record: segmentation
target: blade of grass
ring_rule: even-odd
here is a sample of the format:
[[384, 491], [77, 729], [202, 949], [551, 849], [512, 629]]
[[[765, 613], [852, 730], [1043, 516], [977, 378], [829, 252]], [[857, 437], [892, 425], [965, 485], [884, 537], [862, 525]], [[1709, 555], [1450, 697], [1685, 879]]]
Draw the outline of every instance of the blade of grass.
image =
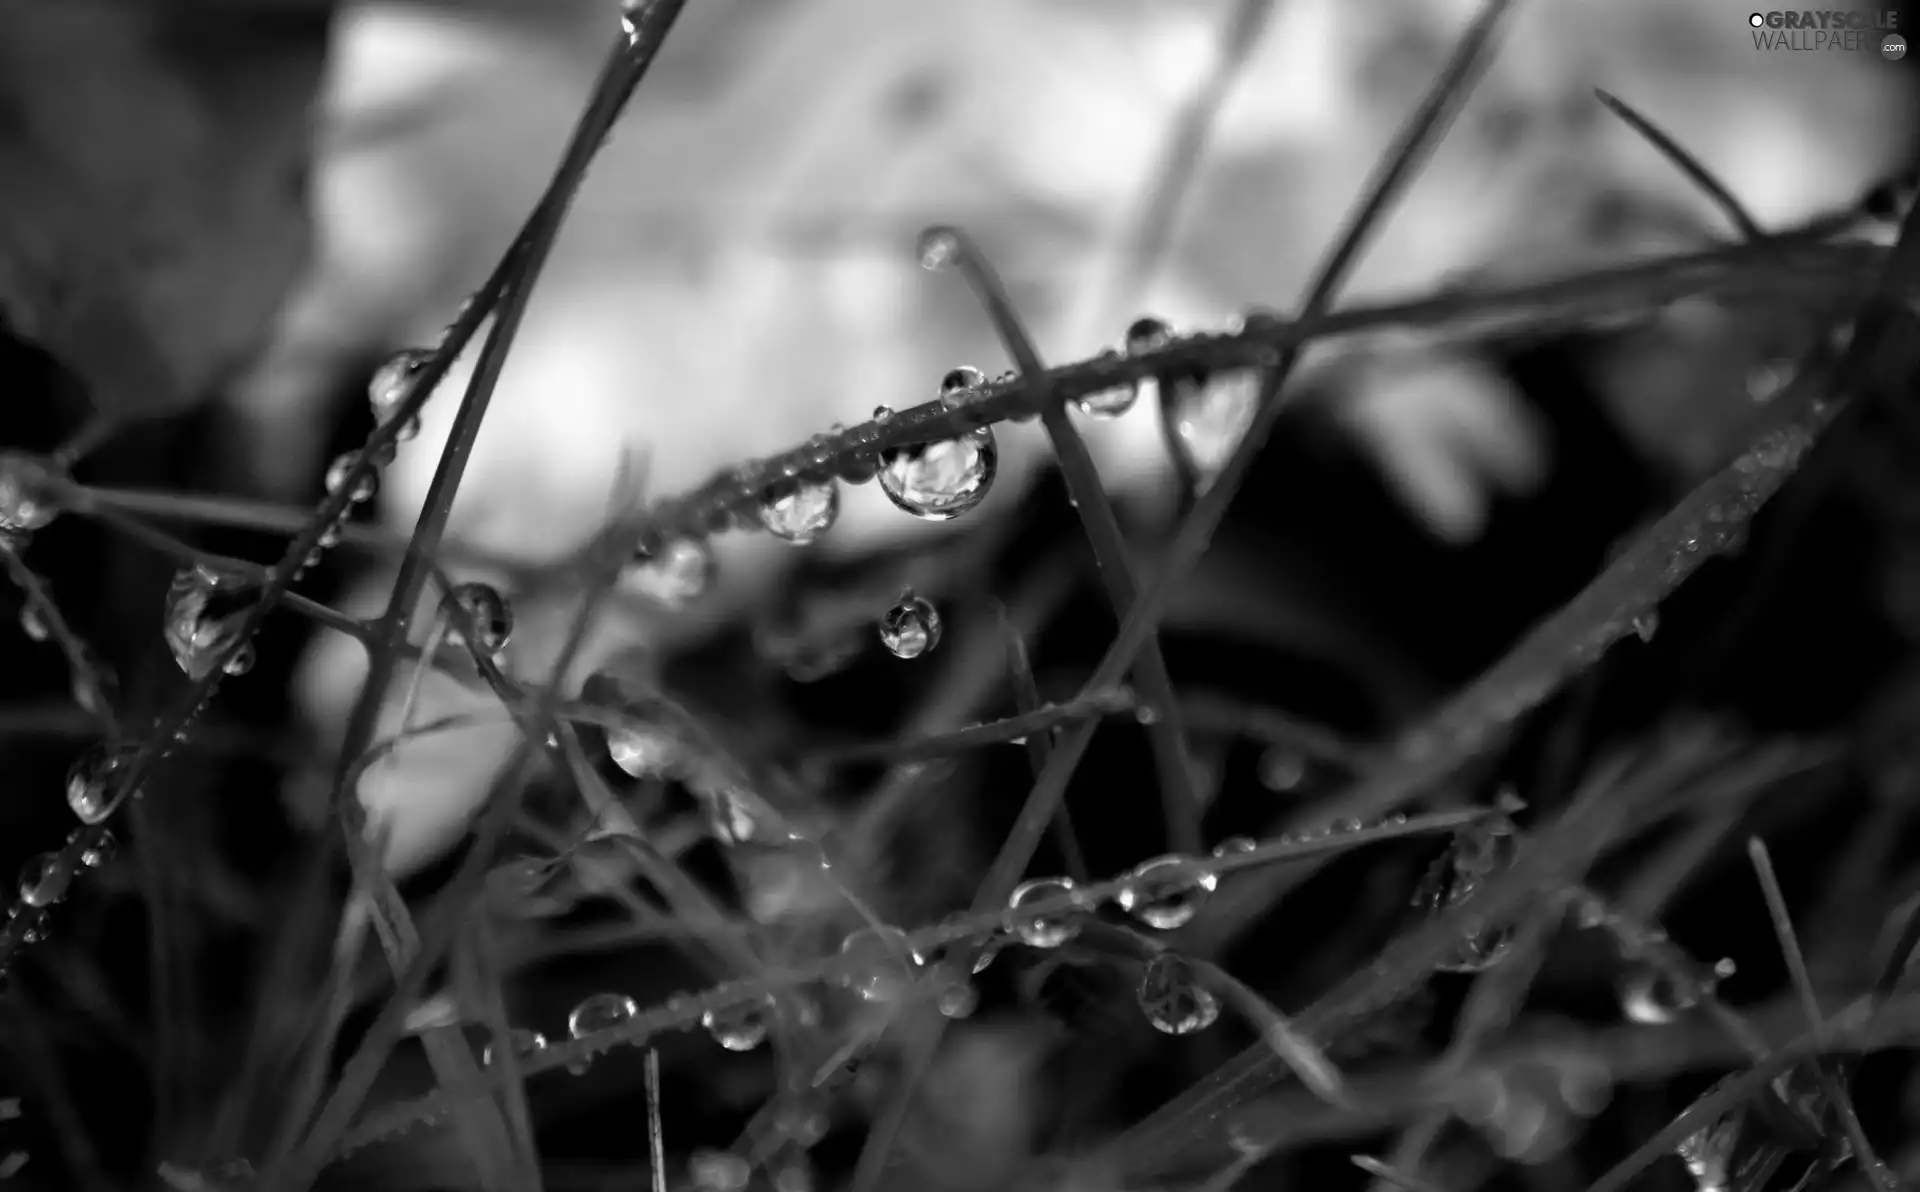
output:
[[1669, 134], [1624, 101], [1605, 90], [1596, 88], [1594, 94], [1605, 107], [1645, 139], [1713, 202], [1746, 241], [1758, 241], [1764, 234], [1757, 222], [1733, 194], [1703, 162], [1676, 142]]
[[[1019, 720], [1039, 715], [1044, 708], [1023, 637], [1004, 606], [996, 601], [995, 610], [997, 624], [1006, 643], [1009, 675]], [[1089, 880], [1090, 875], [1067, 804], [1063, 800], [1057, 810], [1053, 824], [1054, 837], [1068, 875], [1077, 884]], [[1033, 777], [1036, 781], [1044, 771], [1056, 734], [1052, 725], [1043, 725], [1021, 734]]]
[[645, 1088], [648, 1128], [650, 1184], [653, 1192], [667, 1192], [660, 1080], [658, 1048], [647, 1048], [645, 1063]]
[[[1046, 371], [996, 269], [966, 230], [955, 227], [934, 227], [925, 234], [922, 244], [937, 243], [975, 292], [1020, 375], [1039, 387], [1042, 420], [1118, 621], [1127, 619], [1138, 599], [1138, 586], [1126, 543], [1089, 450], [1062, 405], [1046, 400]], [[1170, 678], [1157, 638], [1149, 632], [1133, 662], [1134, 673], [1156, 715], [1147, 728], [1159, 777], [1170, 848], [1184, 853], [1201, 848], [1199, 826], [1200, 803], [1194, 789], [1193, 771]]]

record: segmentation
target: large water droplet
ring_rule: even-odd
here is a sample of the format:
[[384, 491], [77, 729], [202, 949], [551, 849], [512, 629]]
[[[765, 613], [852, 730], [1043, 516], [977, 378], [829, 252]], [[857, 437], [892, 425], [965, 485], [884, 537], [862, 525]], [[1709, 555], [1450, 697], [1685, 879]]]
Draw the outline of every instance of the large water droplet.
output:
[[[487, 657], [495, 657], [504, 649], [511, 637], [514, 623], [511, 608], [505, 597], [491, 585], [478, 582], [457, 584], [448, 594], [462, 608], [473, 625], [477, 639], [473, 646]], [[461, 633], [456, 627], [448, 635], [450, 641], [461, 641]]]
[[959, 366], [944, 374], [939, 387], [938, 396], [941, 403], [948, 408], [957, 408], [974, 399], [976, 391], [987, 383], [987, 379], [981, 371], [969, 366]]
[[607, 740], [610, 757], [621, 770], [634, 778], [647, 779], [667, 776], [678, 765], [682, 755], [682, 746], [678, 738], [663, 728], [638, 722], [623, 722], [619, 727], [608, 729]]
[[[78, 819], [89, 825], [101, 823], [117, 810], [125, 795], [116, 796], [115, 787], [118, 771], [130, 760], [131, 754], [125, 751], [110, 750], [105, 746], [94, 746], [82, 755], [69, 770], [66, 787], [68, 805]], [[136, 790], [132, 797], [140, 797]]]
[[0, 529], [18, 532], [29, 532], [48, 525], [60, 511], [57, 496], [49, 482], [45, 465], [21, 452], [0, 453]]
[[[435, 358], [435, 350], [426, 348], [409, 348], [399, 351], [377, 370], [369, 383], [368, 396], [375, 422], [384, 424], [412, 394], [420, 374]], [[396, 437], [400, 442], [412, 439], [418, 434], [420, 426], [417, 415], [402, 427]]]
[[[1031, 947], [1046, 949], [1060, 947], [1079, 933], [1080, 925], [1078, 917], [1072, 910], [1047, 914], [1013, 915], [1014, 930], [1022, 942]], [[1047, 877], [1027, 881], [1015, 888], [1009, 899], [1009, 910], [1017, 912], [1025, 905], [1049, 900], [1072, 893], [1074, 886], [1072, 880], [1065, 877]]]
[[1117, 900], [1122, 909], [1149, 926], [1161, 930], [1174, 930], [1190, 922], [1219, 882], [1217, 876], [1193, 859], [1176, 854], [1145, 861], [1124, 878]]
[[762, 504], [759, 510], [760, 523], [771, 533], [782, 540], [798, 545], [808, 544], [829, 530], [837, 519], [840, 506], [839, 486], [834, 479], [814, 483], [803, 483], [786, 493]]
[[[623, 1024], [638, 1014], [638, 1004], [631, 998], [619, 993], [598, 993], [585, 998], [573, 1008], [568, 1017], [568, 1031], [571, 1039], [580, 1040]], [[569, 1064], [566, 1069], [575, 1076], [583, 1073], [592, 1061], [583, 1059]]]
[[903, 659], [915, 659], [931, 651], [940, 643], [943, 627], [939, 612], [931, 602], [914, 595], [910, 589], [903, 593], [899, 601], [882, 616], [878, 627], [882, 642], [891, 653]]
[[764, 1002], [752, 1002], [705, 1012], [701, 1020], [704, 1027], [724, 1049], [739, 1052], [751, 1051], [768, 1038], [769, 1028], [768, 1005]]
[[882, 490], [896, 506], [927, 521], [947, 521], [970, 511], [985, 498], [997, 473], [997, 444], [992, 426], [982, 426], [953, 439], [893, 448], [884, 454], [878, 478]]
[[1137, 991], [1138, 1004], [1150, 1023], [1157, 1029], [1169, 1034], [1184, 1035], [1206, 1029], [1218, 1019], [1221, 1008], [1215, 995], [1200, 984], [1191, 964], [1183, 958], [1170, 953], [1162, 953], [1149, 962]]
[[870, 1002], [887, 1003], [898, 1000], [910, 986], [924, 958], [914, 951], [906, 932], [890, 927], [878, 929], [867, 927], [852, 932], [843, 941], [839, 954], [851, 965], [840, 978], [840, 983]]
[[701, 539], [679, 538], [668, 541], [650, 556], [637, 556], [623, 574], [623, 583], [633, 591], [669, 609], [678, 610], [702, 596], [713, 583], [716, 567], [710, 548]]
[[24, 864], [18, 880], [19, 899], [30, 907], [46, 907], [58, 902], [64, 897], [71, 880], [71, 871], [63, 871], [54, 852], [44, 852], [28, 859]]
[[1203, 481], [1209, 481], [1222, 470], [1255, 419], [1260, 381], [1257, 372], [1241, 369], [1215, 375], [1200, 383], [1180, 383], [1174, 398], [1172, 414], [1175, 439], [1195, 474]]
[[1632, 1022], [1655, 1025], [1671, 1023], [1694, 1004], [1667, 972], [1652, 964], [1642, 964], [1632, 967], [1622, 982], [1620, 996], [1623, 1015]]
[[[360, 452], [346, 452], [335, 458], [329, 466], [325, 479], [325, 490], [330, 495], [338, 495], [345, 486], [352, 469], [360, 459]], [[378, 492], [378, 474], [370, 470], [360, 477], [354, 487], [351, 499], [352, 503], [363, 503], [371, 499]]]
[[[211, 674], [218, 658], [238, 641], [243, 621], [259, 599], [259, 586], [249, 578], [222, 570], [206, 563], [179, 571], [169, 589], [165, 606], [164, 637], [176, 662], [191, 679], [199, 681]], [[243, 673], [251, 661], [250, 652], [244, 650], [230, 658], [226, 668], [229, 674]]]
[[[539, 1032], [523, 1028], [512, 1028], [509, 1033], [509, 1041], [514, 1057], [518, 1060], [532, 1056], [546, 1049], [548, 1043], [545, 1037]], [[491, 1066], [495, 1058], [495, 1047], [490, 1042], [482, 1051], [482, 1066]]]

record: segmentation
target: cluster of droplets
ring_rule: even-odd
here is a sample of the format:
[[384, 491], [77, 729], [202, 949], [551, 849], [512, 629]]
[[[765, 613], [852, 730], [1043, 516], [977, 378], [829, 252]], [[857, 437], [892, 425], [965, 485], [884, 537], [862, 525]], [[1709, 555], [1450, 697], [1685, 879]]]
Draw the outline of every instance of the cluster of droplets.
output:
[[1523, 1164], [1545, 1164], [1561, 1154], [1576, 1135], [1575, 1123], [1600, 1113], [1612, 1099], [1613, 1075], [1604, 1060], [1589, 1052], [1560, 1048], [1533, 1053], [1526, 1059], [1472, 1071], [1452, 1093], [1452, 1110], [1464, 1122], [1480, 1130], [1496, 1154]]

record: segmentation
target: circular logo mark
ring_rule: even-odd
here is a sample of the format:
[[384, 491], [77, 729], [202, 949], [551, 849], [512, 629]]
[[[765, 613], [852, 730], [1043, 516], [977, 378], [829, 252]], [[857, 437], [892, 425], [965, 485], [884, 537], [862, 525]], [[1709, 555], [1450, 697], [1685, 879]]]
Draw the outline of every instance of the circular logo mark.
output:
[[1764, 25], [1765, 19], [1762, 13], [1755, 12], [1750, 15], [1749, 20], [1750, 27], [1759, 28]]
[[1903, 36], [1897, 33], [1889, 33], [1883, 36], [1881, 44], [1881, 51], [1884, 58], [1888, 60], [1895, 61], [1903, 59], [1907, 52], [1907, 43]]

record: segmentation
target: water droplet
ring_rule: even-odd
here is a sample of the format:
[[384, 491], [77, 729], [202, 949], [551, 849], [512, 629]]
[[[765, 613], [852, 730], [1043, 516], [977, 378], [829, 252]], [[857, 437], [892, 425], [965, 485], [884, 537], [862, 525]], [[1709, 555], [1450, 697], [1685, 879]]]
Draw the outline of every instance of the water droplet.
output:
[[20, 617], [20, 623], [23, 633], [31, 640], [38, 642], [45, 642], [50, 634], [49, 627], [39, 612], [33, 605], [30, 604], [23, 608]]
[[71, 879], [71, 871], [62, 871], [56, 853], [44, 852], [26, 860], [19, 876], [19, 898], [28, 906], [38, 908], [52, 905], [64, 898]]
[[[457, 584], [448, 594], [464, 611], [472, 623], [477, 637], [474, 647], [490, 658], [498, 656], [510, 640], [514, 624], [511, 608], [505, 597], [491, 585], [477, 582]], [[459, 641], [462, 637], [457, 628], [449, 632], [449, 641]]]
[[[1434, 863], [1415, 895], [1415, 905], [1430, 914], [1442, 914], [1466, 900], [1489, 878], [1512, 864], [1517, 844], [1511, 824], [1497, 818], [1476, 824], [1458, 832], [1444, 854]], [[1439, 967], [1445, 971], [1476, 972], [1492, 967], [1506, 956], [1511, 940], [1511, 926], [1501, 924], [1470, 931], [1453, 957]]]
[[747, 1160], [733, 1153], [706, 1149], [696, 1149], [688, 1158], [689, 1176], [697, 1192], [740, 1192], [748, 1187], [751, 1177], [751, 1167]]
[[988, 383], [986, 377], [980, 370], [967, 366], [959, 366], [946, 373], [940, 383], [938, 397], [943, 406], [954, 409], [974, 399], [974, 391]]
[[974, 960], [971, 967], [971, 973], [977, 976], [990, 967], [999, 954], [1003, 946], [1002, 941], [996, 939], [981, 947]]
[[88, 868], [99, 868], [110, 863], [117, 853], [117, 840], [111, 832], [103, 830], [97, 839], [80, 852], [80, 862]]
[[1637, 965], [1627, 975], [1622, 985], [1620, 995], [1623, 1015], [1630, 1021], [1650, 1025], [1660, 1025], [1672, 1022], [1694, 1004], [1667, 973], [1653, 964]]
[[1254, 851], [1259, 847], [1258, 842], [1248, 836], [1233, 836], [1225, 839], [1214, 846], [1210, 853], [1216, 858], [1223, 858]]
[[[89, 825], [99, 824], [115, 812], [126, 795], [115, 795], [116, 775], [132, 756], [127, 752], [110, 750], [104, 746], [95, 746], [82, 755], [69, 770], [66, 788], [68, 805], [78, 819]], [[137, 790], [132, 797], [140, 797]]]
[[712, 584], [717, 568], [710, 548], [702, 541], [690, 538], [678, 538], [665, 543], [650, 556], [638, 556], [623, 574], [623, 582], [635, 592], [669, 609], [678, 610], [702, 596]]
[[242, 624], [258, 599], [259, 587], [251, 579], [203, 563], [178, 572], [169, 589], [165, 606], [164, 635], [170, 651], [183, 672], [197, 682], [209, 676], [218, 658], [238, 641]]
[[[1013, 915], [1014, 930], [1023, 943], [1031, 947], [1046, 949], [1059, 947], [1078, 934], [1080, 927], [1078, 917], [1072, 910], [1045, 915]], [[1016, 887], [1009, 899], [1009, 909], [1016, 912], [1027, 904], [1050, 900], [1074, 891], [1074, 883], [1067, 877], [1050, 877], [1029, 880]]]
[[[581, 1040], [623, 1024], [638, 1014], [638, 1004], [631, 998], [619, 993], [599, 993], [585, 998], [572, 1009], [568, 1017], [568, 1031], [570, 1039]], [[566, 1066], [569, 1073], [579, 1075], [587, 1069], [591, 1061], [583, 1058]]]
[[1631, 627], [1641, 642], [1650, 643], [1656, 634], [1659, 624], [1659, 613], [1655, 610], [1650, 610], [1632, 618]]
[[970, 511], [986, 497], [997, 473], [997, 444], [992, 426], [982, 426], [953, 439], [893, 448], [884, 454], [878, 478], [882, 490], [896, 506], [927, 521], [947, 521]]
[[1308, 776], [1309, 760], [1299, 750], [1283, 745], [1273, 745], [1263, 752], [1257, 765], [1258, 779], [1264, 787], [1277, 793], [1287, 793], [1297, 790]]
[[1732, 977], [1738, 972], [1736, 963], [1731, 957], [1724, 957], [1715, 962], [1713, 969], [1714, 976], [1718, 980], [1724, 980]]
[[821, 482], [801, 484], [785, 494], [764, 502], [759, 509], [759, 521], [773, 536], [797, 545], [807, 545], [829, 530], [837, 519], [840, 506], [839, 484], [829, 479]]
[[722, 1047], [730, 1051], [743, 1052], [752, 1050], [764, 1042], [769, 1033], [768, 1008], [764, 1001], [706, 1011], [701, 1020], [702, 1025]]
[[0, 529], [17, 532], [29, 532], [46, 526], [59, 514], [60, 508], [45, 464], [17, 451], [0, 454]]
[[1697, 1192], [1728, 1192], [1734, 1185], [1733, 1161], [1744, 1115], [1735, 1111], [1682, 1140], [1676, 1147], [1676, 1152], [1695, 1181]]
[[882, 642], [891, 653], [902, 659], [915, 659], [931, 651], [940, 643], [943, 627], [939, 612], [931, 602], [914, 595], [910, 589], [904, 591], [899, 601], [883, 615], [879, 623], [879, 632]]
[[607, 741], [609, 754], [615, 765], [631, 777], [645, 779], [667, 776], [679, 763], [682, 753], [681, 743], [677, 737], [663, 728], [638, 722], [629, 721], [607, 731]]
[[1794, 375], [1793, 362], [1785, 359], [1766, 361], [1748, 372], [1746, 387], [1750, 399], [1758, 404], [1766, 404], [1788, 386]]
[[961, 250], [959, 238], [949, 229], [942, 227], [930, 227], [920, 234], [917, 247], [917, 255], [922, 267], [930, 271], [939, 271], [948, 268], [958, 260]]
[[[509, 1039], [512, 1053], [517, 1060], [524, 1059], [545, 1050], [548, 1045], [546, 1038], [539, 1032], [523, 1028], [512, 1028], [509, 1032]], [[489, 1043], [482, 1051], [482, 1067], [490, 1066], [494, 1063], [495, 1052], [493, 1044]]]
[[898, 1000], [914, 979], [915, 971], [925, 960], [911, 948], [906, 932], [890, 927], [879, 929], [868, 927], [854, 931], [845, 938], [840, 949], [840, 956], [850, 962], [850, 966], [839, 982], [869, 1002], [886, 1003]]
[[[339, 494], [346, 484], [349, 474], [360, 458], [360, 453], [350, 451], [340, 455], [331, 462], [325, 477], [325, 490], [330, 496]], [[369, 471], [355, 484], [351, 498], [351, 503], [363, 503], [372, 499], [378, 490], [378, 474], [373, 471]]]
[[1161, 930], [1174, 930], [1190, 922], [1206, 899], [1217, 887], [1218, 877], [1193, 859], [1178, 855], [1168, 855], [1144, 862], [1125, 877], [1116, 900], [1120, 907], [1148, 926]]
[[875, 406], [872, 415], [872, 421], [883, 424], [889, 421], [894, 415], [893, 409], [885, 405]]
[[1181, 383], [1176, 389], [1172, 413], [1176, 443], [1195, 474], [1205, 483], [1222, 470], [1254, 421], [1260, 384], [1258, 374], [1244, 369], [1218, 374], [1198, 383]]
[[1183, 1035], [1206, 1029], [1218, 1019], [1220, 1008], [1217, 998], [1200, 984], [1191, 964], [1183, 958], [1170, 953], [1162, 953], [1149, 961], [1137, 992], [1138, 1004], [1150, 1023], [1157, 1029], [1168, 1034]]
[[236, 677], [249, 673], [253, 668], [257, 660], [257, 653], [254, 644], [250, 641], [241, 645], [227, 660], [222, 667], [223, 673], [229, 676]]
[[[369, 383], [368, 396], [375, 422], [384, 424], [414, 392], [420, 373], [434, 360], [435, 350], [423, 348], [409, 348], [399, 351], [377, 370]], [[410, 440], [419, 433], [420, 425], [417, 415], [402, 427], [396, 437], [400, 441]]]
[[935, 1004], [939, 1013], [948, 1019], [959, 1020], [970, 1017], [978, 1006], [979, 996], [977, 989], [965, 974], [952, 973], [945, 976], [935, 996]]
[[716, 839], [725, 844], [737, 845], [768, 837], [770, 833], [767, 826], [762, 823], [761, 806], [757, 800], [745, 791], [735, 788], [725, 788], [701, 797], [706, 806], [709, 828]]
[[1113, 419], [1125, 414], [1135, 405], [1139, 392], [1139, 385], [1129, 383], [1087, 393], [1077, 399], [1076, 405], [1083, 414], [1095, 419]]

